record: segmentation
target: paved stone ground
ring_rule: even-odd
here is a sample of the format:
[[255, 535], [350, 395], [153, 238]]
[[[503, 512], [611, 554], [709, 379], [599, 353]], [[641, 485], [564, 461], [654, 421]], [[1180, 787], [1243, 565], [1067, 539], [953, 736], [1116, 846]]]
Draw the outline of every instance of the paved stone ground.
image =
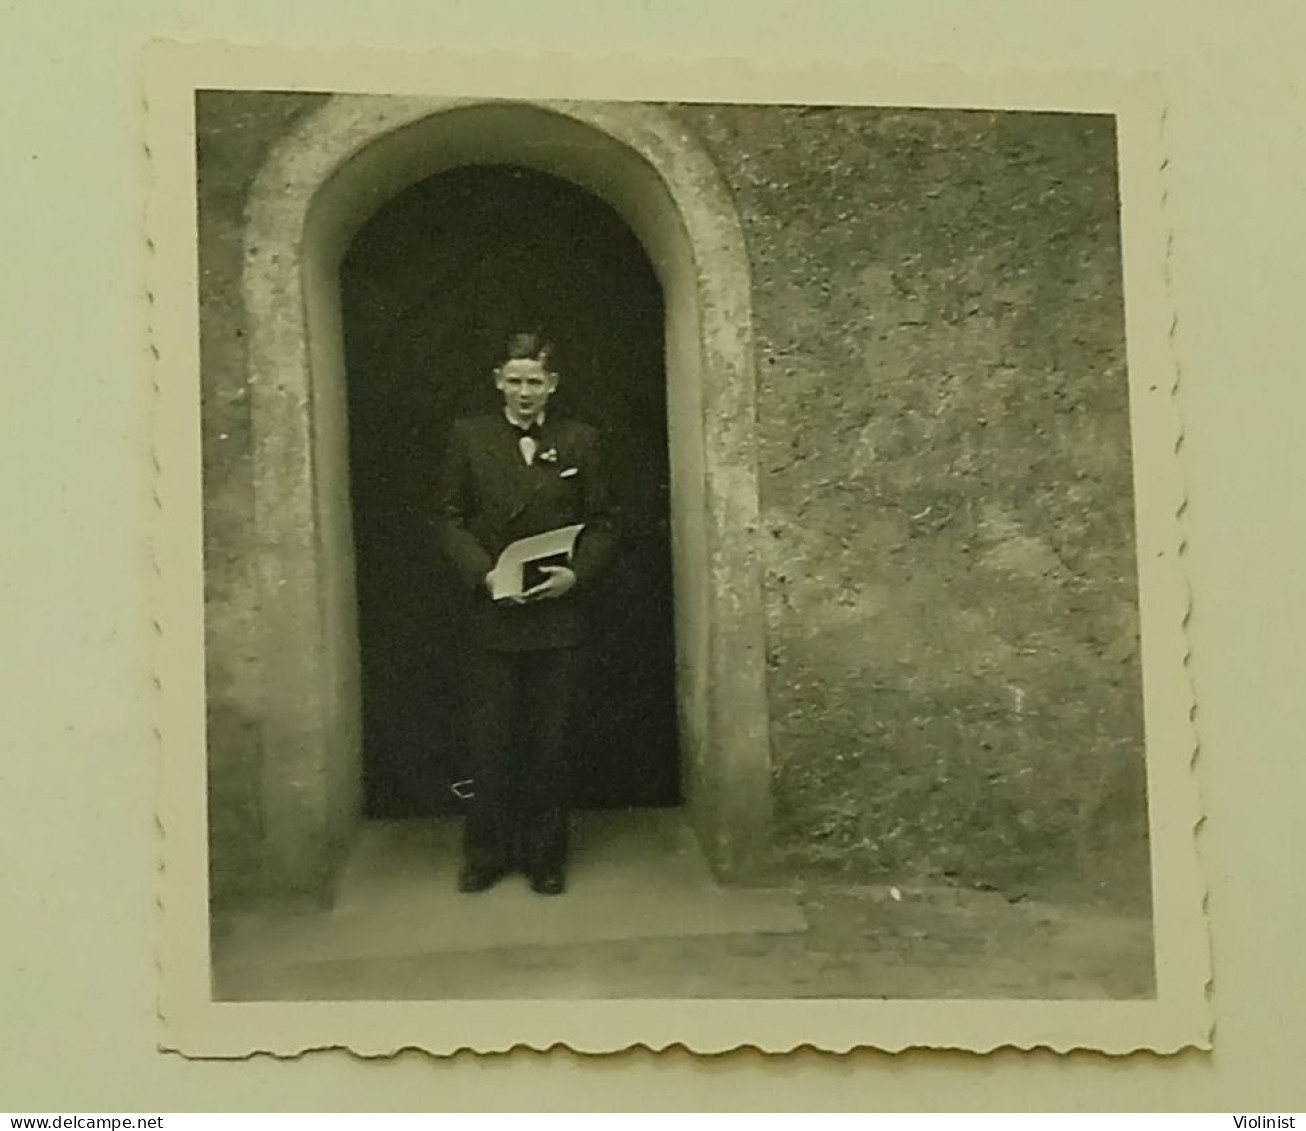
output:
[[804, 932], [779, 934], [751, 933], [498, 948], [383, 959], [314, 962], [287, 966], [248, 966], [217, 977], [218, 996], [239, 1000], [397, 1000], [507, 998], [740, 998], [1132, 999], [1150, 997], [1155, 990], [1149, 916], [1088, 901], [1009, 896], [945, 886], [857, 887], [808, 883], [794, 888], [808, 926]]

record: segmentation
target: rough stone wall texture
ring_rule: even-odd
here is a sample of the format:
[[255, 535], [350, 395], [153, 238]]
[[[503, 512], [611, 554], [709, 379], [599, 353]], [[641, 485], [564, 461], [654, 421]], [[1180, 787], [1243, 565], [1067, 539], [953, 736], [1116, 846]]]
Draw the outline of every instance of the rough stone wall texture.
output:
[[[1146, 824], [1132, 508], [1113, 132], [1110, 120], [1049, 115], [859, 109], [680, 106], [672, 109], [710, 149], [741, 210], [753, 272], [772, 737], [779, 842], [792, 867], [869, 879], [942, 875], [993, 886], [1076, 882], [1114, 899], [1146, 898]], [[207, 95], [200, 101], [200, 193], [211, 827], [218, 904], [249, 891], [258, 841], [257, 745], [246, 705], [257, 701], [257, 668], [248, 662], [257, 597], [239, 550], [252, 503], [239, 278], [244, 195], [268, 146], [315, 104], [315, 96]]]
[[771, 721], [780, 839], [789, 861], [869, 875], [947, 874], [1001, 886], [1077, 878], [1110, 897], [1145, 898], [1147, 842], [1132, 497], [1113, 121], [1109, 117], [860, 109], [683, 107], [677, 111], [705, 141], [736, 195], [751, 251], [759, 377], [760, 480], [766, 541]]
[[253, 510], [252, 452], [245, 343], [247, 330], [241, 295], [243, 221], [247, 193], [271, 145], [322, 96], [223, 93], [202, 93], [196, 100], [198, 189], [200, 334], [203, 465], [210, 874], [212, 900], [219, 908], [248, 898], [256, 889], [261, 829], [257, 792], [260, 751], [251, 705], [257, 703], [259, 673], [254, 641], [258, 612], [256, 580], [247, 548], [252, 532]]

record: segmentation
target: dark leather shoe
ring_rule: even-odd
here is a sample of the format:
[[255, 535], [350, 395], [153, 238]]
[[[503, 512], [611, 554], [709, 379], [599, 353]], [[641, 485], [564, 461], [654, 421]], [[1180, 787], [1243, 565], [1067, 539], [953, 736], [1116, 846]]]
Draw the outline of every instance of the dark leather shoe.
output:
[[542, 895], [559, 895], [566, 889], [565, 874], [560, 870], [532, 875], [530, 879], [530, 885], [533, 891]]
[[459, 881], [459, 890], [464, 893], [473, 893], [485, 891], [496, 885], [507, 873], [503, 867], [492, 867], [465, 865], [460, 872]]

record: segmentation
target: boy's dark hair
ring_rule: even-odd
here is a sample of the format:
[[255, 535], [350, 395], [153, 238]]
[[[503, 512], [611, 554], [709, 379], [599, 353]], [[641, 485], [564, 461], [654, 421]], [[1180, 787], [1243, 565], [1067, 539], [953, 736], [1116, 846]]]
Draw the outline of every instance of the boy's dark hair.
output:
[[542, 334], [536, 331], [514, 333], [508, 338], [505, 360], [521, 360], [526, 359], [536, 361], [548, 369], [552, 347], [547, 343]]

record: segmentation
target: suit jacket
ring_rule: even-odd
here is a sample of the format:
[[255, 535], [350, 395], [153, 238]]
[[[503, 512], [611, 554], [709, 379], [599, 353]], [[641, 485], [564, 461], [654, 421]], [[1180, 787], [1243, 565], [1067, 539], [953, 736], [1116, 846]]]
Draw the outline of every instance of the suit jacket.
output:
[[[578, 646], [586, 640], [586, 590], [612, 558], [616, 537], [616, 514], [604, 473], [597, 430], [588, 425], [550, 412], [542, 425], [534, 464], [526, 465], [518, 445], [518, 434], [501, 413], [458, 420], [452, 428], [441, 472], [436, 506], [441, 547], [466, 591], [471, 634], [476, 643], [491, 650], [517, 651]], [[585, 523], [571, 564], [578, 582], [567, 595], [519, 606], [495, 606], [483, 583], [502, 550], [512, 541], [572, 523]]]

